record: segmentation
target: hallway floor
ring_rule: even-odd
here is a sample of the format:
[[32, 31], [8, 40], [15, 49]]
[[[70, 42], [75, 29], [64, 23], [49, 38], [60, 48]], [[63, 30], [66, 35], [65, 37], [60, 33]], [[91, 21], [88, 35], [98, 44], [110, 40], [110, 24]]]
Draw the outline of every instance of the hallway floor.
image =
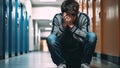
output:
[[[25, 54], [9, 58], [10, 59], [0, 60], [0, 68], [56, 68], [56, 66], [52, 61], [49, 53], [47, 52], [32, 52]], [[92, 63], [91, 64], [91, 68], [119, 68], [119, 66], [113, 63], [105, 61], [106, 60], [101, 60], [98, 58], [93, 57]]]

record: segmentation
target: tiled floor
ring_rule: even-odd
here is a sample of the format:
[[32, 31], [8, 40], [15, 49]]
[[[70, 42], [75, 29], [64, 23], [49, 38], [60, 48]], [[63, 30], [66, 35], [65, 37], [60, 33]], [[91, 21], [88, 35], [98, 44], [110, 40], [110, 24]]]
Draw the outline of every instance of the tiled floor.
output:
[[[13, 57], [10, 58], [5, 60], [0, 60], [0, 68], [56, 68], [56, 67], [55, 63], [54, 65], [51, 59], [50, 54], [47, 52], [33, 52], [29, 53]], [[91, 65], [92, 68], [119, 68], [118, 65], [114, 64], [113, 63], [102, 60], [101, 60], [98, 58], [96, 58], [94, 57], [92, 62]]]

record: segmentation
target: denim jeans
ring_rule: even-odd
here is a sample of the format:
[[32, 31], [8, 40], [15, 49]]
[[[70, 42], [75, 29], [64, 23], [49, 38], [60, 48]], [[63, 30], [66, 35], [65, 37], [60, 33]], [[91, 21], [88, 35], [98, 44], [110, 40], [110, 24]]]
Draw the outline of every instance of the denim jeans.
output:
[[[77, 62], [80, 61], [82, 63], [86, 63], [90, 64], [92, 57], [93, 54], [95, 49], [97, 38], [95, 34], [96, 33], [90, 32], [88, 32], [86, 36], [86, 40], [87, 39], [84, 44], [80, 44], [81, 42], [76, 43], [74, 39], [75, 38], [72, 38], [74, 41], [69, 41], [70, 45], [72, 43], [70, 42], [74, 43], [70, 46], [72, 46], [70, 50], [69, 45], [65, 44], [62, 44], [60, 41], [62, 40], [58, 39], [58, 38], [55, 34], [51, 34], [47, 37], [46, 41], [47, 39], [48, 48], [50, 52], [51, 56], [52, 59], [55, 64], [58, 65], [61, 63], [66, 63], [67, 59], [68, 61], [72, 59], [69, 59], [65, 58], [66, 56], [65, 57], [66, 53], [67, 53], [69, 54], [67, 54], [68, 56], [67, 55], [68, 58], [71, 57], [71, 58], [74, 57], [78, 57], [76, 58], [81, 60], [76, 61], [78, 60], [74, 60]], [[67, 45], [68, 46], [68, 50], [69, 51], [67, 52], [67, 47]], [[77, 56], [75, 53], [79, 54], [81, 54]], [[67, 39], [62, 39], [64, 41]], [[72, 51], [72, 49], [74, 49], [73, 52]], [[75, 47], [75, 48], [72, 47], [76, 46]], [[64, 49], [65, 46], [66, 49]], [[62, 42], [65, 43], [67, 42]], [[71, 56], [69, 56], [70, 55], [71, 54]], [[70, 53], [69, 52], [72, 52]]]

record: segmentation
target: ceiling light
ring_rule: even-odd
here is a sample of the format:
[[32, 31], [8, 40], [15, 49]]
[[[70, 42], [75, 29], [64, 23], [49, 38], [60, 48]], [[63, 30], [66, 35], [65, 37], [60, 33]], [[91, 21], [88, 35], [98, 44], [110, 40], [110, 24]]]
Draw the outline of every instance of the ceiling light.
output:
[[40, 2], [56, 2], [56, 0], [40, 0]]
[[52, 26], [52, 22], [48, 24], [50, 25], [51, 26]]
[[52, 28], [48, 27], [46, 27], [45, 30], [52, 30]]

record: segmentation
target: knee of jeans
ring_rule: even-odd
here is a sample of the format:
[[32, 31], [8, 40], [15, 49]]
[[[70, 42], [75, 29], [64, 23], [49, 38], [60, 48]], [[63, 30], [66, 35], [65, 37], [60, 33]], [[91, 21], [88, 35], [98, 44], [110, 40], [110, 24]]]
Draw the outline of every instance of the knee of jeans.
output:
[[47, 43], [51, 45], [55, 44], [57, 37], [55, 34], [53, 34], [49, 35], [46, 39]]
[[92, 32], [88, 32], [90, 33], [87, 33], [86, 37], [89, 42], [92, 43], [96, 42], [97, 38], [96, 34]]

